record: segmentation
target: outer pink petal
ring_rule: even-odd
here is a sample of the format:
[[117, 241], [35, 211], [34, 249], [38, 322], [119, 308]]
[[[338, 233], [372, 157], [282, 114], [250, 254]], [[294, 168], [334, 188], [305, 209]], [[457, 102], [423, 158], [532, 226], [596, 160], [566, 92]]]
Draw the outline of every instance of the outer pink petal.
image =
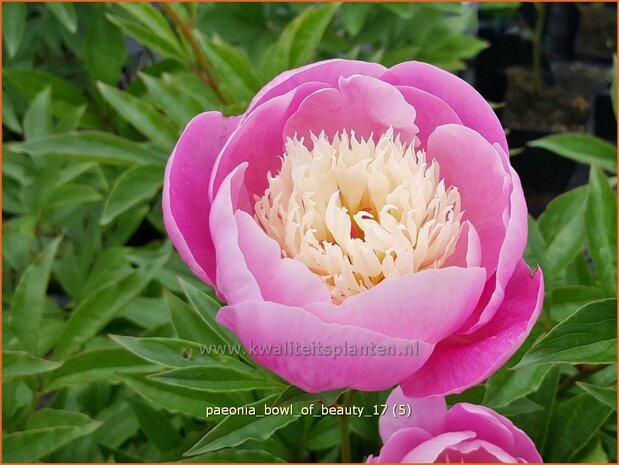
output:
[[346, 78], [339, 78], [338, 89], [330, 88], [312, 94], [301, 103], [298, 110], [287, 122], [284, 133], [287, 137], [304, 137], [306, 141], [310, 141], [310, 134], [319, 135], [323, 130], [329, 138], [345, 129], [354, 131], [357, 137], [369, 138], [372, 134], [377, 138], [390, 127], [407, 142], [413, 141], [418, 130], [414, 124], [415, 110], [395, 87], [377, 79], [367, 76], [353, 76]]
[[475, 433], [471, 431], [461, 431], [457, 432], [447, 432], [434, 437], [422, 443], [409, 452], [402, 460], [402, 463], [432, 463], [437, 461], [437, 460], [445, 450], [467, 440], [471, 439], [475, 437]]
[[259, 286], [264, 300], [277, 302], [285, 305], [302, 306], [316, 302], [324, 302], [331, 303], [329, 291], [319, 276], [313, 273], [300, 261], [288, 258], [282, 258], [280, 248], [276, 241], [269, 237], [250, 215], [243, 211], [237, 211], [235, 215], [239, 233], [239, 246], [249, 271], [253, 274]]
[[384, 280], [376, 286], [364, 292], [348, 298], [338, 306], [331, 304], [312, 304], [306, 308], [325, 322], [347, 324], [370, 329], [394, 337], [435, 343], [452, 334], [463, 324], [475, 308], [484, 285], [486, 277], [484, 268], [467, 268], [452, 267], [426, 270], [397, 278]]
[[247, 202], [247, 193], [243, 186], [244, 174], [248, 163], [243, 163], [231, 172], [225, 179], [214, 200], [210, 217], [210, 225], [216, 253], [217, 267], [217, 288], [218, 295], [228, 302], [237, 302], [243, 300], [261, 300], [262, 296], [258, 283], [248, 268], [243, 255], [239, 247], [239, 232], [234, 213], [243, 202]]
[[527, 264], [522, 259], [506, 289], [505, 298], [495, 316], [489, 323], [472, 335], [449, 338], [438, 344], [431, 357], [423, 368], [401, 384], [403, 390], [409, 397], [420, 397], [458, 393], [484, 380], [504, 364], [515, 352], [530, 332], [540, 313], [543, 300], [543, 283], [541, 269], [531, 278]]
[[514, 457], [498, 446], [490, 442], [478, 439], [472, 439], [456, 444], [445, 450], [443, 456], [438, 458], [442, 462], [447, 461], [451, 462], [474, 463], [518, 463], [518, 459]]
[[414, 107], [416, 114], [415, 124], [419, 129], [418, 137], [421, 143], [420, 147], [424, 149], [427, 147], [427, 140], [430, 135], [439, 126], [447, 124], [462, 124], [461, 120], [451, 107], [441, 99], [418, 88], [407, 86], [397, 86], [398, 90], [402, 93], [408, 103]]
[[518, 175], [513, 168], [509, 167], [512, 183], [512, 191], [510, 195], [510, 209], [504, 241], [501, 246], [496, 274], [493, 279], [489, 281], [480, 302], [487, 305], [480, 307], [481, 313], [477, 312], [473, 314], [470, 322], [464, 326], [468, 328], [465, 333], [469, 334], [477, 330], [493, 318], [505, 295], [505, 289], [513, 273], [516, 266], [522, 257], [526, 245], [528, 234], [528, 213], [524, 195]]
[[[433, 436], [437, 435], [445, 431], [446, 425], [447, 408], [445, 398], [441, 396], [413, 399], [405, 396], [400, 387], [398, 386], [392, 392], [387, 399], [387, 409], [384, 415], [379, 418], [379, 430], [381, 438], [385, 444], [397, 432], [403, 429], [412, 428], [419, 428]], [[400, 415], [396, 416], [397, 410], [399, 405], [411, 405], [411, 415], [408, 417]], [[410, 444], [408, 450], [413, 448], [415, 444]]]
[[466, 403], [460, 403], [453, 406], [449, 411], [446, 418], [447, 426], [450, 430], [471, 430], [476, 432], [476, 437], [497, 445], [506, 451], [512, 451], [515, 444], [514, 438], [512, 434], [513, 428], [509, 428], [500, 421], [493, 415], [489, 413], [491, 410], [484, 407], [477, 408], [474, 405]]
[[410, 427], [397, 430], [395, 433], [385, 440], [379, 456], [368, 462], [373, 463], [398, 463], [414, 448], [426, 441], [432, 438], [431, 434], [418, 427]]
[[274, 98], [261, 105], [245, 118], [222, 149], [215, 163], [209, 186], [209, 191], [213, 197], [226, 176], [241, 163], [248, 162], [249, 168], [245, 175], [245, 184], [250, 194], [263, 194], [268, 184], [268, 172], [276, 173], [281, 166], [281, 157], [284, 152], [284, 142], [283, 129], [290, 116], [296, 111], [300, 103], [309, 95], [316, 91], [325, 88], [327, 84], [314, 82], [304, 84], [286, 94]]
[[428, 156], [437, 160], [440, 166], [440, 176], [445, 178], [446, 185], [455, 185], [460, 193], [465, 219], [473, 224], [480, 238], [482, 250], [482, 266], [486, 268], [489, 275], [495, 271], [499, 258], [499, 254], [505, 235], [504, 215], [509, 208], [511, 181], [495, 148], [476, 132], [464, 126], [451, 124], [438, 127], [428, 140]]
[[490, 143], [499, 143], [505, 152], [509, 151], [503, 129], [495, 113], [481, 95], [470, 85], [456, 76], [429, 64], [414, 61], [397, 64], [386, 72], [382, 79], [395, 85], [402, 85], [416, 87], [445, 101], [456, 113], [464, 125], [478, 132]]
[[190, 121], [181, 136], [167, 164], [164, 179], [162, 204], [164, 224], [170, 237], [181, 257], [195, 274], [209, 285], [215, 284], [215, 256], [208, 221], [211, 204], [208, 193], [208, 184], [215, 159], [229, 136], [237, 126], [240, 117], [225, 117], [218, 112], [207, 112], [199, 115]]
[[318, 82], [327, 84], [330, 86], [336, 86], [340, 77], [348, 77], [356, 74], [377, 77], [382, 76], [386, 70], [382, 65], [362, 61], [358, 61], [338, 59], [333, 59], [310, 64], [293, 70], [287, 71], [277, 76], [262, 88], [253, 99], [248, 108], [247, 114], [251, 113], [257, 107], [263, 103], [275, 97], [286, 93], [307, 82]]
[[[399, 355], [405, 353], [411, 341], [393, 338], [365, 329], [346, 325], [326, 324], [302, 308], [283, 305], [271, 302], [255, 302], [245, 301], [221, 309], [217, 316], [218, 321], [236, 334], [252, 357], [259, 363], [293, 384], [309, 392], [318, 392], [340, 388], [351, 388], [363, 390], [383, 390], [396, 384], [423, 365], [432, 351], [432, 346], [421, 342], [418, 356]], [[285, 355], [274, 353], [274, 346], [283, 350], [291, 344], [310, 348], [322, 344], [323, 355], [327, 346], [333, 349], [347, 350], [346, 354], [341, 356], [319, 355], [316, 348], [312, 356], [289, 352]], [[372, 344], [382, 347], [393, 347], [394, 355], [383, 356], [371, 355], [369, 351]], [[354, 347], [358, 354], [364, 349], [364, 355], [352, 356], [349, 349], [344, 349], [344, 343], [349, 348]], [[270, 351], [270, 353], [260, 353], [256, 345]]]
[[[533, 442], [522, 430], [517, 427], [508, 419], [494, 411], [486, 407], [467, 403], [461, 403], [453, 407], [448, 414], [448, 423], [456, 425], [460, 425], [464, 418], [468, 416], [471, 423], [477, 422], [477, 428], [478, 438], [483, 439], [498, 445], [515, 457], [521, 458], [525, 460], [529, 463], [541, 463], [542, 459]], [[483, 418], [492, 418], [496, 423], [500, 423], [505, 429], [509, 430], [511, 437], [511, 445], [503, 444], [497, 440], [492, 438], [492, 432], [484, 427], [491, 424], [481, 420]], [[455, 411], [456, 407], [460, 407], [460, 413], [451, 414]]]

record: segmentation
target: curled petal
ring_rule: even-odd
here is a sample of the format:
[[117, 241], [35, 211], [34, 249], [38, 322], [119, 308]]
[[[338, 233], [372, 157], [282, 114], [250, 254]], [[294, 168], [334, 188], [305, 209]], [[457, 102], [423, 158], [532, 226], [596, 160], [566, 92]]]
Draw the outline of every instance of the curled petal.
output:
[[217, 155], [240, 121], [239, 117], [225, 117], [218, 112], [207, 112], [199, 115], [190, 121], [181, 136], [167, 164], [164, 179], [162, 202], [163, 218], [166, 229], [181, 257], [195, 274], [208, 284], [212, 285], [216, 282], [215, 257], [211, 233], [208, 226], [211, 205], [208, 189], [209, 180]]

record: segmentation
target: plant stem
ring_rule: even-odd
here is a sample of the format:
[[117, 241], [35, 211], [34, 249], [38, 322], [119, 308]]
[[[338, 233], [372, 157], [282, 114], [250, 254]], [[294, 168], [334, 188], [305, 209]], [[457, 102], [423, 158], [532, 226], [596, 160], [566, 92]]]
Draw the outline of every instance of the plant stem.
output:
[[[343, 414], [340, 418], [340, 429], [341, 443], [340, 447], [341, 451], [341, 463], [351, 463], [351, 453], [349, 431], [348, 416]], [[343, 405], [344, 408], [351, 406], [354, 396], [355, 390], [349, 390], [344, 394]]]
[[542, 69], [541, 63], [542, 59], [542, 44], [547, 5], [541, 3], [534, 3], [536, 11], [536, 19], [533, 40], [533, 67], [536, 89], [539, 94], [543, 88]]
[[193, 30], [191, 25], [184, 22], [169, 4], [162, 2], [161, 5], [163, 9], [172, 22], [187, 41], [189, 44], [197, 61], [198, 67], [192, 67], [193, 71], [211, 88], [223, 104], [229, 104], [228, 100], [222, 92], [220, 88], [213, 68], [203, 52], [194, 35]]

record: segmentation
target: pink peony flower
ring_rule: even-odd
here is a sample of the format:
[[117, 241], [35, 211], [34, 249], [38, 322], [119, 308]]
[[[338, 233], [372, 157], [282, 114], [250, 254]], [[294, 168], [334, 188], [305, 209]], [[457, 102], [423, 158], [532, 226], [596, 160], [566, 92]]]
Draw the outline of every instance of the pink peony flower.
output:
[[285, 72], [263, 88], [241, 116], [227, 118], [216, 112], [201, 113], [188, 124], [167, 164], [163, 194], [163, 211], [167, 231], [184, 261], [229, 304], [218, 313], [218, 321], [234, 332], [255, 360], [298, 387], [313, 392], [345, 387], [379, 391], [400, 383], [407, 394], [418, 397], [459, 392], [489, 377], [517, 350], [537, 319], [543, 299], [541, 270], [532, 276], [522, 257], [527, 237], [527, 212], [520, 181], [510, 165], [504, 132], [490, 106], [471, 86], [457, 77], [428, 64], [409, 61], [387, 69], [377, 64], [336, 59]]
[[[384, 444], [378, 457], [369, 456], [368, 463], [472, 463], [541, 463], [542, 459], [530, 438], [509, 420], [488, 408], [467, 403], [457, 403], [448, 410], [443, 396], [420, 399], [411, 399], [406, 397], [398, 386], [387, 399], [388, 409], [379, 421], [380, 434]], [[393, 416], [394, 405], [397, 413], [401, 408], [404, 415]], [[408, 410], [409, 405], [413, 414], [407, 417], [404, 412]]]

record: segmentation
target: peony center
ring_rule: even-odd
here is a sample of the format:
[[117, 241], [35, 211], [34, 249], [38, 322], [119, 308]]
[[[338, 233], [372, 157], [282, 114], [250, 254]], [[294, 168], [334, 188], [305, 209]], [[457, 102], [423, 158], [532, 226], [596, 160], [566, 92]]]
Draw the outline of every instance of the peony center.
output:
[[317, 137], [312, 135], [313, 149], [309, 149], [297, 138], [287, 140], [280, 170], [274, 177], [269, 172], [269, 185], [261, 197], [256, 196], [255, 217], [267, 234], [278, 242], [283, 256], [299, 260], [320, 277], [329, 288], [333, 302], [340, 303], [349, 296], [362, 292], [384, 280], [432, 268], [440, 268], [454, 252], [461, 229], [462, 214], [458, 189], [452, 186], [446, 187], [440, 176], [440, 166], [434, 159], [429, 164], [424, 152], [402, 142], [389, 129], [378, 141], [357, 139], [354, 132], [338, 134], [330, 141], [323, 133]]

